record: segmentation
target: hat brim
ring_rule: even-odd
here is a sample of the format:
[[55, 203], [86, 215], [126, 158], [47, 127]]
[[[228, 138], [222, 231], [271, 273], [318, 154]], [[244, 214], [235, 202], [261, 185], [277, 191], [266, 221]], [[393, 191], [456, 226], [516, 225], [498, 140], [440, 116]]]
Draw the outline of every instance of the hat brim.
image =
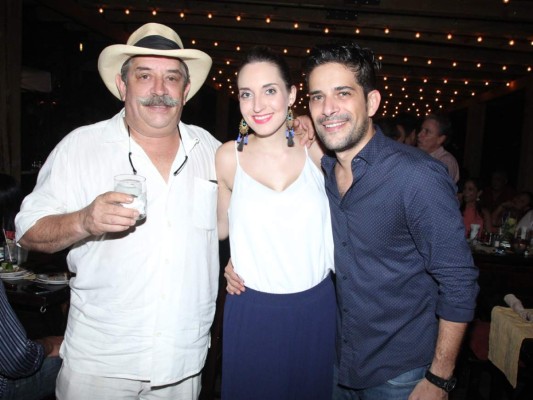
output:
[[206, 79], [212, 64], [212, 58], [200, 50], [192, 49], [160, 50], [120, 44], [118, 45], [112, 45], [104, 49], [99, 56], [98, 65], [98, 69], [103, 82], [113, 95], [119, 99], [121, 99], [120, 93], [116, 84], [116, 77], [120, 72], [122, 66], [127, 59], [134, 56], [161, 56], [171, 58], [178, 58], [186, 64], [189, 70], [191, 86], [186, 100], [190, 100], [202, 86]]

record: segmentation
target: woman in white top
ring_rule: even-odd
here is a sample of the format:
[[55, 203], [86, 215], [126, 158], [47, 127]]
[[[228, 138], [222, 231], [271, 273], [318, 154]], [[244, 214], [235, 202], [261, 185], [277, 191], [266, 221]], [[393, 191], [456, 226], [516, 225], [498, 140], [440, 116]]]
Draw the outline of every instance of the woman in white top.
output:
[[[333, 245], [329, 207], [320, 165], [322, 151], [316, 142], [308, 149], [293, 139], [291, 106], [296, 98], [296, 88], [291, 83], [288, 67], [283, 58], [266, 48], [257, 47], [248, 53], [238, 73], [239, 102], [243, 119], [238, 140], [225, 143], [217, 152], [216, 165], [219, 184], [218, 213], [220, 239], [230, 238], [231, 257], [236, 272], [244, 281], [247, 289], [239, 296], [227, 296], [224, 313], [222, 383], [222, 398], [226, 400], [297, 399], [323, 399], [331, 397], [335, 331], [335, 297], [331, 274], [333, 270]], [[255, 133], [248, 136], [248, 126]]]

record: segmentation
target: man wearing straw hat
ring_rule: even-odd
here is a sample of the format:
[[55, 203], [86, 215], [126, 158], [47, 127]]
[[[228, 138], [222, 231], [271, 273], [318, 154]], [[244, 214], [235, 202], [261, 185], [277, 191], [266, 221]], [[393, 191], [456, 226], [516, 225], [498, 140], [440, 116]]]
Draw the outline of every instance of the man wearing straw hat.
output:
[[[125, 45], [111, 45], [101, 52], [98, 64], [101, 77], [110, 91], [125, 103], [125, 108], [111, 119], [77, 129], [65, 137], [52, 152], [41, 170], [35, 189], [24, 201], [16, 220], [17, 238], [24, 248], [46, 252], [54, 252], [70, 247], [67, 264], [74, 276], [71, 280], [71, 304], [65, 338], [60, 353], [64, 361], [59, 375], [56, 394], [58, 399], [197, 399], [200, 388], [200, 373], [206, 357], [217, 292], [219, 267], [216, 216], [217, 189], [213, 155], [220, 143], [205, 130], [179, 121], [184, 105], [202, 87], [211, 66], [211, 58], [200, 50], [184, 49], [178, 34], [164, 25], [149, 23], [136, 30]], [[113, 190], [114, 175], [129, 174], [146, 177], [146, 217], [139, 219], [140, 212], [128, 207], [135, 197]]]

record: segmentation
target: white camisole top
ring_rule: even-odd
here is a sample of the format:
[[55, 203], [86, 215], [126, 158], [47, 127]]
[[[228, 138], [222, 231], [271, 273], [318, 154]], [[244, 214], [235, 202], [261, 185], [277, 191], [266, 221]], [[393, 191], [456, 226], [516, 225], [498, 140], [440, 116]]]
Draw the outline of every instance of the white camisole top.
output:
[[317, 285], [334, 269], [332, 228], [329, 205], [325, 190], [323, 174], [308, 156], [306, 148], [306, 161], [298, 178], [282, 192], [277, 192], [256, 181], [241, 168], [236, 150], [237, 166], [228, 214], [231, 257], [235, 270], [244, 281], [245, 286], [263, 292], [280, 294], [304, 291]]

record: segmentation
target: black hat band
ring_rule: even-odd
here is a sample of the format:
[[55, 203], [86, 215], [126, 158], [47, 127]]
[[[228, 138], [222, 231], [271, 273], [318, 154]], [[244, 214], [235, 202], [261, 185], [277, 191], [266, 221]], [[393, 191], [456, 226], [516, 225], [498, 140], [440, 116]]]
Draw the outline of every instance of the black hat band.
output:
[[175, 42], [159, 35], [150, 35], [152, 36], [147, 36], [143, 38], [134, 44], [134, 46], [159, 50], [172, 50], [181, 49], [181, 47]]

